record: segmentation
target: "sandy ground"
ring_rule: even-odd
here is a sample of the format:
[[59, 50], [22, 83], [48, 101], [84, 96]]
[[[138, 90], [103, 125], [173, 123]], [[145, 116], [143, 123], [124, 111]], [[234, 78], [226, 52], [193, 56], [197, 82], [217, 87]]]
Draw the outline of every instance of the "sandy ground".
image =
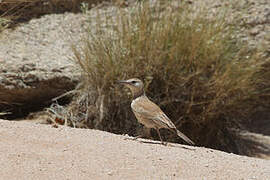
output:
[[77, 129], [66, 127], [60, 127], [56, 128], [46, 125], [36, 124], [29, 122], [13, 122], [0, 120], [0, 179], [25, 179], [29, 180], [34, 179], [57, 179], [61, 180], [68, 179], [147, 179], [220, 179], [270, 179], [270, 161], [236, 155], [200, 147], [195, 147], [177, 144], [170, 144], [167, 146], [160, 145], [159, 142], [140, 139], [136, 141], [128, 139], [121, 135], [116, 135], [109, 133], [96, 130], [82, 129]]

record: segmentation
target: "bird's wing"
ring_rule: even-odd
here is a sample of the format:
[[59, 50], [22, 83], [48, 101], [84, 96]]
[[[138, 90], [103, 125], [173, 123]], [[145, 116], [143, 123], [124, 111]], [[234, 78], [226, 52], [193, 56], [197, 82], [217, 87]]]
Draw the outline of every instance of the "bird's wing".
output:
[[157, 127], [162, 128], [174, 129], [176, 128], [174, 124], [172, 122], [166, 115], [156, 104], [151, 101], [146, 97], [141, 97], [139, 100], [134, 103], [132, 107], [133, 111], [146, 119], [152, 120], [156, 125], [157, 123]]

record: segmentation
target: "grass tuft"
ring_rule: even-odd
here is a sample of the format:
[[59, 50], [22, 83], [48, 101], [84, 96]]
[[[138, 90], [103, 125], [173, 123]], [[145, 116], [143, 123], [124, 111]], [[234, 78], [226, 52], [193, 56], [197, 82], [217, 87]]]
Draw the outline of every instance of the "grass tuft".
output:
[[[89, 37], [85, 38], [81, 47], [73, 47], [75, 59], [81, 68], [83, 76], [82, 85], [78, 88], [79, 92], [70, 108], [73, 115], [69, 118], [73, 125], [82, 121], [86, 128], [96, 128], [116, 133], [126, 133], [133, 135], [139, 132], [140, 128], [130, 108], [130, 95], [114, 82], [117, 80], [137, 77], [145, 81], [147, 95], [163, 109], [180, 130], [189, 136], [196, 144], [237, 153], [246, 153], [236, 147], [234, 137], [238, 135], [229, 129], [233, 128], [244, 129], [243, 122], [249, 118], [256, 111], [258, 106], [269, 107], [269, 73], [269, 60], [262, 58], [257, 50], [248, 48], [238, 37], [238, 27], [236, 23], [226, 21], [226, 8], [221, 8], [218, 13], [211, 12], [205, 7], [197, 8], [181, 3], [176, 4], [171, 2], [153, 5], [143, 2], [129, 9], [117, 9], [115, 17], [108, 16], [103, 19], [99, 15], [95, 29], [89, 32]], [[164, 129], [163, 133], [169, 141], [178, 142], [182, 141], [174, 135], [169, 134]], [[154, 131], [152, 136], [156, 136]]]

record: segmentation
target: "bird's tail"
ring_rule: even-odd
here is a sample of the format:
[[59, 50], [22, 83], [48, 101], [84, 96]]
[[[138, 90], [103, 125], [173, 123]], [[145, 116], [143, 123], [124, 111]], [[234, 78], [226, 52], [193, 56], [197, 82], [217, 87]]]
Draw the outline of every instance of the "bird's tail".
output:
[[175, 130], [176, 132], [179, 137], [180, 137], [188, 143], [192, 145], [195, 145], [195, 143], [191, 140], [184, 134], [178, 130], [176, 128]]

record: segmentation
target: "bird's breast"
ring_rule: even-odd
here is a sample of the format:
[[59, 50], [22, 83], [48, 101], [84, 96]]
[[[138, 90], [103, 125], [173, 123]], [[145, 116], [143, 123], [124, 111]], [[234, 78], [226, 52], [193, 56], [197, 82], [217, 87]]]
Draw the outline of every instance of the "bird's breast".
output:
[[142, 97], [138, 97], [132, 101], [131, 106], [131, 107], [133, 111], [137, 111], [141, 108], [140, 105], [139, 101], [140, 101]]

